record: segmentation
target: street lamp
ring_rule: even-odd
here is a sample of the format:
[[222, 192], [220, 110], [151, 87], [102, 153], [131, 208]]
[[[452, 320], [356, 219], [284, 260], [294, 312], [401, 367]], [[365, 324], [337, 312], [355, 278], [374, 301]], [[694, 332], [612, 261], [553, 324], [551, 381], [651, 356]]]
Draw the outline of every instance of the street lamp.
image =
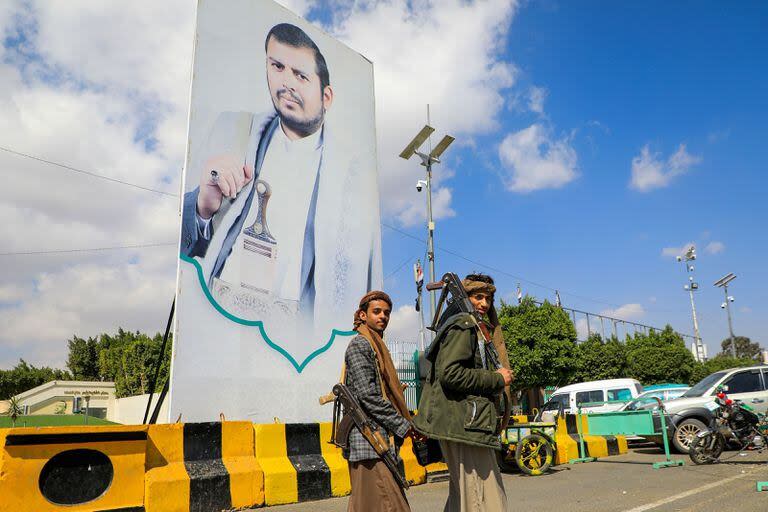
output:
[[694, 266], [691, 262], [696, 260], [696, 253], [695, 246], [691, 245], [688, 249], [685, 254], [676, 258], [679, 263], [685, 260], [686, 270], [689, 275], [688, 282], [683, 288], [689, 292], [691, 302], [695, 341], [694, 340], [695, 356], [697, 361], [704, 361], [706, 357], [703, 344], [700, 336], [695, 307], [694, 298], [694, 291], [698, 290], [699, 286], [694, 280]]
[[714, 286], [724, 288], [725, 301], [721, 306], [721, 308], [726, 309], [727, 313], [728, 323], [731, 345], [731, 349], [733, 357], [737, 357], [731, 317], [730, 307], [730, 303], [734, 301], [733, 297], [728, 295], [728, 284], [738, 276], [732, 273], [727, 274], [714, 283]]
[[[430, 276], [430, 282], [435, 282], [434, 239], [434, 233], [435, 225], [433, 221], [432, 212], [431, 182], [432, 172], [432, 164], [440, 162], [439, 158], [455, 139], [451, 136], [447, 135], [427, 154], [423, 153], [418, 150], [436, 129], [426, 124], [413, 139], [404, 149], [399, 156], [404, 159], [409, 160], [414, 154], [421, 158], [421, 165], [426, 168], [426, 180], [418, 180], [416, 187], [419, 192], [426, 187], [427, 203], [428, 253]], [[430, 291], [430, 318], [434, 318], [435, 312], [435, 291]]]

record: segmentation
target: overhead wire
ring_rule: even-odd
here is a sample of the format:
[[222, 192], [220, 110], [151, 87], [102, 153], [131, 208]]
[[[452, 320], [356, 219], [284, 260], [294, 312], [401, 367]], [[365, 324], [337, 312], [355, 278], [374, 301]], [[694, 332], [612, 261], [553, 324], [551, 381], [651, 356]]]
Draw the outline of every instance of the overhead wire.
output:
[[[63, 169], [99, 179], [149, 192], [160, 194], [165, 196], [178, 198], [180, 195], [114, 178], [105, 175], [71, 166], [0, 146], [0, 151], [51, 165]], [[564, 290], [558, 289], [539, 283], [472, 259], [450, 249], [436, 245], [435, 249], [477, 266], [488, 270], [546, 290], [555, 291], [557, 290], [572, 297], [599, 304], [607, 305], [613, 307], [621, 307], [621, 305], [602, 300], [592, 298]], [[24, 251], [0, 253], [0, 256], [9, 256], [85, 252], [141, 248], [175, 245], [174, 243], [165, 243], [163, 244], [143, 244], [132, 246], [119, 246], [100, 248], [90, 248], [42, 251]], [[425, 244], [426, 240], [381, 221], [381, 225], [402, 235]], [[403, 268], [405, 261], [393, 272], [389, 273], [387, 278]]]

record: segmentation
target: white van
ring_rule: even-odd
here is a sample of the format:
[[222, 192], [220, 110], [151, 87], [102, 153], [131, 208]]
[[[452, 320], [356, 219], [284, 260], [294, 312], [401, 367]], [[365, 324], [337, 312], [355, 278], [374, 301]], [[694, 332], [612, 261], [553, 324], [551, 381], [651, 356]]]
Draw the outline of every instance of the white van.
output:
[[587, 382], [569, 385], [560, 388], [555, 391], [548, 402], [542, 407], [541, 414], [549, 413], [548, 415], [556, 414], [561, 407], [565, 413], [577, 413], [581, 404], [594, 404], [581, 407], [581, 412], [605, 412], [618, 410], [628, 401], [633, 399], [643, 392], [643, 386], [636, 379], [623, 378]]

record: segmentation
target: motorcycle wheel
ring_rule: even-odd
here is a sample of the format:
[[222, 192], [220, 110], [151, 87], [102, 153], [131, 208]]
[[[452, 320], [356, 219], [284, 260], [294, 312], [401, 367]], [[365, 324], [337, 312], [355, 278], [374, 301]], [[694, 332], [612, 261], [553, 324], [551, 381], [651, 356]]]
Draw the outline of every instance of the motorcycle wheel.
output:
[[695, 465], [710, 464], [717, 462], [725, 446], [725, 439], [721, 434], [710, 432], [701, 437], [697, 436], [692, 439], [689, 449], [689, 457]]

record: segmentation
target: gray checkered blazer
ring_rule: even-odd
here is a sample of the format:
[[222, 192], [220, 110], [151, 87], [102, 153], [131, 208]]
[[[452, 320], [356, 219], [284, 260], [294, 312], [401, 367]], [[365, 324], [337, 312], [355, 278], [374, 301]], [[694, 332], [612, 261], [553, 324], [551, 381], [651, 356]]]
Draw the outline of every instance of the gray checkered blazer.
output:
[[[397, 444], [400, 445], [410, 427], [409, 421], [399, 414], [392, 404], [383, 398], [376, 355], [368, 340], [359, 334], [348, 345], [345, 356], [346, 370], [346, 376], [345, 383], [369, 417], [377, 425], [377, 430], [387, 437], [391, 434], [395, 435]], [[351, 462], [380, 458], [355, 426], [350, 432], [349, 441], [349, 449], [343, 451], [343, 456]], [[397, 451], [394, 446], [390, 446], [393, 455], [397, 461]]]

